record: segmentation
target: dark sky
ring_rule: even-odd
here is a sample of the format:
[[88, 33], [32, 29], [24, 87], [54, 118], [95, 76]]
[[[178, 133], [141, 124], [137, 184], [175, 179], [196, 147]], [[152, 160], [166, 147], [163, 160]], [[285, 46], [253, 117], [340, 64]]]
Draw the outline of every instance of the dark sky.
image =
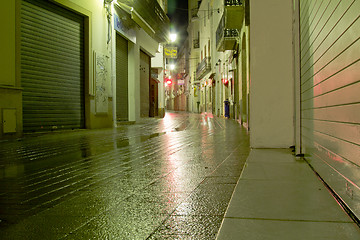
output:
[[178, 38], [177, 42], [178, 46], [181, 46], [187, 35], [188, 15], [188, 0], [168, 0], [168, 15], [170, 19], [171, 23], [171, 30], [178, 33]]

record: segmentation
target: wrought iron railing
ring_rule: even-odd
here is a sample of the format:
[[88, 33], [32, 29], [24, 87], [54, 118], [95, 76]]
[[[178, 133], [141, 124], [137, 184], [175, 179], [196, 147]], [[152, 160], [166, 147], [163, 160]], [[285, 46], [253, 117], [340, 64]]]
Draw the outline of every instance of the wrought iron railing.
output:
[[198, 18], [198, 14], [199, 8], [194, 8], [192, 9], [191, 10], [191, 17], [192, 21], [193, 19], [197, 19]]
[[216, 45], [218, 46], [223, 36], [225, 25], [225, 15], [224, 13], [222, 17], [217, 28], [216, 35]]
[[204, 77], [211, 69], [211, 64], [210, 57], [207, 57], [203, 59], [198, 66], [196, 72], [196, 79], [198, 80]]
[[216, 35], [216, 43], [217, 49], [222, 51], [225, 50], [229, 50], [231, 49], [226, 49], [224, 41], [231, 41], [236, 40], [239, 36], [239, 29], [235, 28], [226, 28], [225, 19], [225, 15], [224, 13], [221, 19], [217, 28]]
[[243, 5], [243, 1], [241, 0], [224, 0], [224, 5], [227, 6], [241, 6]]

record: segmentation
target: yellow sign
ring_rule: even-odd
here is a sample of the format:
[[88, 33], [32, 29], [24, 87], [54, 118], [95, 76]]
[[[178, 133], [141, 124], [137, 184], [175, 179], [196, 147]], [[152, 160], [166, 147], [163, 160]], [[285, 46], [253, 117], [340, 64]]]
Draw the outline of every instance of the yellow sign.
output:
[[165, 58], [177, 58], [177, 47], [165, 47], [164, 50], [164, 54]]

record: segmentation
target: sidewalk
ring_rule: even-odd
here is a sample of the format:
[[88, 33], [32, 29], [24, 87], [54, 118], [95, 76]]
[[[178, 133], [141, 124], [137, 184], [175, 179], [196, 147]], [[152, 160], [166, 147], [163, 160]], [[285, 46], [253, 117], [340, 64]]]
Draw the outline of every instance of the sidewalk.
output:
[[240, 239], [253, 240], [257, 239], [266, 240], [290, 240], [300, 239], [304, 240], [333, 239], [349, 240], [360, 239], [360, 229], [342, 209], [305, 161], [295, 158], [288, 149], [277, 150], [273, 149], [256, 149], [251, 151], [236, 187], [222, 223], [217, 239], [222, 240]]

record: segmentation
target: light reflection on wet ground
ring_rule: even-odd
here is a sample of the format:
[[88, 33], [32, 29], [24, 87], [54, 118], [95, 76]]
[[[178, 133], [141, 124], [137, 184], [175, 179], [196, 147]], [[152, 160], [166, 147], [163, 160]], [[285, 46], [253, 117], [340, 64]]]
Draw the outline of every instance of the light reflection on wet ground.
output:
[[231, 195], [249, 151], [248, 136], [237, 122], [204, 114], [167, 113], [165, 119], [144, 119], [134, 125], [121, 125], [117, 129], [95, 130], [83, 130], [71, 132], [44, 134], [29, 136], [17, 141], [0, 142], [0, 237], [6, 239], [153, 239], [214, 239], [219, 228]]

